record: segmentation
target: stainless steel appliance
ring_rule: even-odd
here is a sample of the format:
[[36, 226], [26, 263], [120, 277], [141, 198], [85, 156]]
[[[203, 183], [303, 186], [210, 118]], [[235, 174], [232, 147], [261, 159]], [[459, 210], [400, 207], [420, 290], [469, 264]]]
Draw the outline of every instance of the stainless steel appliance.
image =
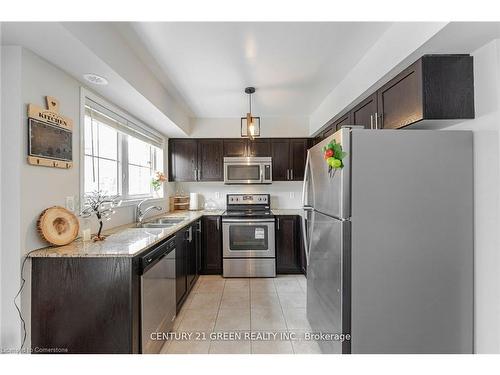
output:
[[142, 353], [159, 353], [164, 342], [161, 340], [155, 340], [154, 333], [158, 333], [169, 332], [173, 330], [173, 324], [176, 314], [175, 276], [175, 238], [172, 238], [159, 246], [154, 250], [140, 258], [140, 267], [142, 271], [141, 280], [141, 333]]
[[224, 157], [224, 184], [268, 184], [272, 183], [272, 157]]
[[[307, 317], [314, 332], [348, 334], [351, 340], [323, 340], [318, 342], [325, 353], [473, 353], [473, 168], [472, 133], [467, 131], [393, 130], [367, 130], [347, 126], [308, 151], [303, 195], [305, 243], [308, 263], [307, 274]], [[347, 155], [342, 169], [330, 174], [321, 149], [333, 140], [341, 144]]]
[[222, 218], [223, 240], [223, 277], [276, 277], [275, 247], [275, 220], [270, 210], [270, 194], [227, 194], [227, 210]]

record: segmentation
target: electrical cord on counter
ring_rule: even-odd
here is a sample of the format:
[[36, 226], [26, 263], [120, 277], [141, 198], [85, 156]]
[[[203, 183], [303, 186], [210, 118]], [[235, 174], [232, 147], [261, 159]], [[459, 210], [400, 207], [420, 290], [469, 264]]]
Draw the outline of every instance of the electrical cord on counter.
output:
[[22, 292], [23, 289], [26, 281], [23, 274], [26, 261], [28, 260], [30, 254], [37, 250], [33, 250], [29, 252], [24, 256], [24, 257], [21, 268], [21, 284], [19, 289], [13, 301], [17, 311], [22, 324], [23, 337], [19, 351], [19, 353], [21, 353], [25, 343], [27, 335], [26, 326], [25, 320], [23, 319], [22, 315], [21, 310], [16, 301]]

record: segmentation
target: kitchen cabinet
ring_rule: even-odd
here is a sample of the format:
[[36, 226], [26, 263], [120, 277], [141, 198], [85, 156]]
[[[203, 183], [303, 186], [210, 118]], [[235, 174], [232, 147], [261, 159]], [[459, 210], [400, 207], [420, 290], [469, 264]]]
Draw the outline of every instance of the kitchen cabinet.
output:
[[240, 138], [238, 139], [223, 139], [223, 157], [242, 157], [247, 156], [247, 138]]
[[195, 283], [198, 277], [197, 264], [198, 262], [197, 251], [196, 230], [197, 224], [193, 223], [175, 233], [176, 245], [176, 293], [177, 311], [179, 311], [181, 307]]
[[185, 298], [187, 294], [187, 257], [188, 247], [186, 242], [186, 238], [187, 234], [186, 230], [180, 230], [175, 234], [176, 246], [176, 262], [175, 266], [176, 270], [176, 297], [177, 311], [179, 311]]
[[198, 142], [198, 170], [197, 181], [223, 181], [223, 140], [201, 139]]
[[473, 57], [468, 55], [425, 55], [377, 91], [378, 97], [378, 110], [381, 116], [380, 121], [383, 127], [387, 129], [395, 129], [423, 120], [466, 119], [474, 118], [474, 102]]
[[271, 144], [270, 139], [262, 138], [264, 139], [258, 138], [253, 140], [248, 140], [247, 149], [247, 156], [254, 157], [270, 157], [271, 155]]
[[203, 216], [202, 221], [202, 274], [222, 274], [222, 229], [221, 216]]
[[170, 181], [223, 181], [223, 142], [219, 139], [169, 139], [169, 177]]
[[287, 181], [289, 178], [289, 139], [274, 139], [271, 141], [272, 163], [272, 167], [273, 181]]
[[376, 91], [371, 93], [367, 98], [353, 106], [353, 109], [341, 115], [335, 123], [346, 120], [345, 124], [329, 125], [316, 137], [316, 143], [330, 135], [342, 125], [347, 124], [361, 125], [366, 128], [383, 129], [398, 129], [421, 122], [426, 122], [431, 127], [438, 124], [437, 120], [448, 120], [471, 119], [475, 116], [474, 101], [473, 57], [468, 55], [425, 55], [405, 69]]
[[189, 139], [171, 139], [169, 142], [169, 181], [196, 181], [197, 177], [198, 159], [198, 145], [197, 140]]
[[349, 114], [351, 121], [351, 125], [357, 125], [362, 126], [367, 129], [376, 129], [378, 124], [377, 107], [377, 94], [373, 94], [355, 107], [353, 109]]
[[308, 143], [308, 139], [290, 139], [290, 174], [289, 179], [293, 181], [303, 181], [304, 177], [305, 166], [307, 155]]
[[137, 258], [125, 257], [32, 257], [31, 284], [31, 348], [63, 348], [74, 354], [92, 353], [97, 354], [140, 353], [140, 277], [137, 273], [138, 265]]
[[300, 250], [298, 230], [300, 229], [299, 217], [291, 215], [280, 215], [276, 217], [276, 263], [277, 273], [279, 274], [302, 273], [300, 261]]
[[272, 139], [271, 144], [271, 148], [273, 167], [273, 181], [302, 181], [304, 176], [305, 165], [307, 154], [309, 139], [295, 138], [290, 139]]

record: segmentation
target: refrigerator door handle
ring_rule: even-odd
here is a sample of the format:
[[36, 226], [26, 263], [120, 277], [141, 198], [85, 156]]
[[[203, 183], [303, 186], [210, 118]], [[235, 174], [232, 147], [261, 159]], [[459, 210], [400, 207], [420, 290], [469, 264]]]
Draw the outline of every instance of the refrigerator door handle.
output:
[[307, 198], [306, 196], [308, 192], [307, 191], [309, 187], [308, 185], [309, 183], [309, 177], [310, 171], [309, 173], [310, 167], [310, 151], [307, 152], [307, 153], [305, 169], [304, 173], [304, 177], [302, 193], [302, 204], [305, 208], [305, 206], [309, 206], [309, 202], [306, 202]]
[[306, 227], [307, 223], [306, 216], [308, 211], [305, 211], [303, 216], [302, 217], [302, 235], [304, 244], [304, 248], [306, 257], [306, 268], [309, 264], [309, 247], [307, 235], [307, 231]]

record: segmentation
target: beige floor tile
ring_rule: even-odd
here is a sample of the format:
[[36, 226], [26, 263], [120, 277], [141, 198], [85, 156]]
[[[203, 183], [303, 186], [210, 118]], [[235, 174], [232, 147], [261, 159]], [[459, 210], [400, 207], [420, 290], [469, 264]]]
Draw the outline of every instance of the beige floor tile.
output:
[[292, 345], [290, 341], [281, 341], [252, 341], [251, 345], [252, 347], [252, 354], [293, 354], [293, 350]]
[[251, 345], [250, 341], [212, 341], [209, 350], [209, 354], [251, 354]]
[[283, 308], [283, 312], [288, 329], [292, 330], [293, 329], [311, 329], [306, 315], [306, 308]]
[[227, 278], [225, 281], [224, 291], [245, 292], [249, 292], [250, 280], [246, 278]]
[[232, 308], [245, 308], [250, 309], [250, 296], [248, 291], [234, 291], [225, 289], [222, 298], [220, 307], [221, 309]]
[[275, 286], [278, 293], [296, 293], [298, 292], [303, 293], [303, 291], [296, 277], [289, 277], [285, 276], [283, 277], [277, 277], [274, 281]]
[[189, 310], [195, 309], [210, 310], [218, 310], [222, 296], [221, 292], [216, 293], [197, 293], [193, 295], [193, 299], [189, 305]]
[[231, 308], [223, 309], [221, 308], [218, 313], [215, 327], [215, 331], [227, 331], [246, 330], [250, 330], [250, 308]]
[[272, 292], [252, 292], [250, 299], [250, 303], [252, 308], [274, 308], [278, 309], [281, 307], [280, 304], [279, 299], [277, 294]]
[[274, 283], [274, 279], [272, 278], [255, 278], [250, 280], [250, 286], [251, 292], [276, 292], [276, 289]]
[[209, 279], [205, 280], [202, 280], [195, 293], [197, 294], [202, 293], [212, 293], [216, 292], [218, 293], [222, 293], [224, 289], [225, 280], [223, 279]]
[[251, 331], [260, 330], [286, 330], [286, 325], [284, 317], [281, 308], [251, 308]]
[[217, 315], [217, 310], [208, 310], [199, 309], [195, 310], [187, 310], [177, 330], [179, 332], [208, 332], [213, 330], [216, 321]]
[[211, 341], [208, 340], [204, 341], [172, 341], [168, 346], [166, 352], [169, 354], [209, 354], [210, 342]]
[[283, 309], [298, 308], [306, 308], [306, 294], [301, 291], [293, 293], [278, 292], [279, 301]]

